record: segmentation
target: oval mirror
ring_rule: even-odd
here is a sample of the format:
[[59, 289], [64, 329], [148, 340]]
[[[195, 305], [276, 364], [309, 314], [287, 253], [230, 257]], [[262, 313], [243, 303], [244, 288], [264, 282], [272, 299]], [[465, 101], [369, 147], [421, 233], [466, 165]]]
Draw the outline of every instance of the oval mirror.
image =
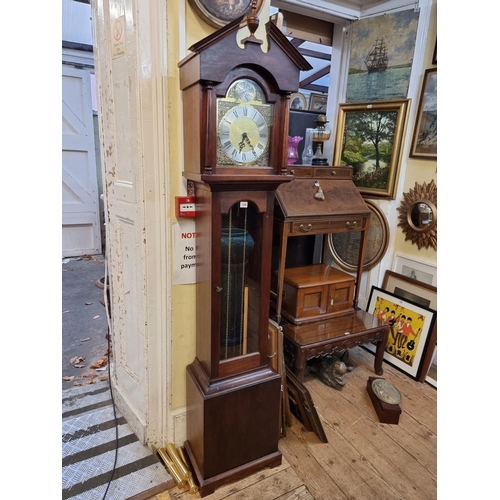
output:
[[427, 231], [436, 225], [437, 217], [437, 210], [434, 204], [428, 200], [424, 199], [415, 201], [408, 209], [407, 216], [408, 224], [416, 231], [420, 231], [422, 232]]
[[[367, 236], [365, 255], [365, 260], [363, 266], [363, 271], [370, 270], [381, 261], [385, 254], [388, 247], [389, 239], [389, 227], [386, 216], [378, 205], [371, 200], [363, 199], [371, 212], [370, 224]], [[349, 271], [356, 271], [357, 269], [361, 235], [359, 231], [350, 233], [342, 232], [344, 233], [330, 233], [328, 236], [328, 247], [334, 261], [343, 269]]]

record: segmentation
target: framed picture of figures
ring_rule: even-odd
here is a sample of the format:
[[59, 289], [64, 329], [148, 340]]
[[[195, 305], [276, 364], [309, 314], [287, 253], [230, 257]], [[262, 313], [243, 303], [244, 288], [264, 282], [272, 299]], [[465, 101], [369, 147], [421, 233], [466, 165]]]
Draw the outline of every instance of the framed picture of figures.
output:
[[307, 109], [307, 103], [306, 98], [303, 93], [298, 92], [291, 94], [290, 101], [290, 109], [297, 110], [303, 110]]
[[[436, 311], [437, 315], [437, 287], [386, 269], [382, 285], [382, 289], [396, 295], [401, 298], [410, 300], [424, 307], [428, 307]], [[421, 372], [418, 378], [420, 382], [426, 381], [437, 388], [437, 316], [429, 340], [429, 346], [426, 351], [421, 368]]]
[[392, 270], [395, 272], [430, 285], [437, 286], [437, 266], [435, 264], [411, 257], [396, 252], [394, 259]]
[[[372, 286], [366, 311], [387, 323], [391, 324], [391, 329], [384, 354], [384, 360], [416, 380], [420, 378], [423, 362], [426, 356], [430, 338], [433, 331], [437, 313], [433, 309], [419, 305], [411, 300], [401, 298], [395, 294], [385, 291], [378, 287]], [[365, 348], [374, 353], [376, 348], [374, 344], [365, 344]]]

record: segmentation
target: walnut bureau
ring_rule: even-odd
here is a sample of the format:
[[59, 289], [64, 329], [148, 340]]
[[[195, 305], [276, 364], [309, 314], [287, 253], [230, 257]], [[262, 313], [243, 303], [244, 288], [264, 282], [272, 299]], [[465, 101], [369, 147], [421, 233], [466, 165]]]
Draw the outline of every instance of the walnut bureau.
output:
[[[358, 309], [359, 286], [362, 274], [370, 216], [370, 211], [352, 180], [352, 168], [340, 166], [315, 167], [289, 166], [288, 170], [295, 180], [277, 187], [276, 194], [277, 205], [274, 220], [274, 230], [280, 237], [278, 268], [275, 272], [271, 297], [276, 314], [276, 323], [281, 324], [283, 315], [290, 322], [283, 325], [284, 349], [294, 357], [293, 371], [302, 382], [307, 360], [351, 347], [376, 341], [375, 373], [381, 376], [383, 356], [390, 327], [374, 316]], [[334, 232], [360, 232], [359, 252], [357, 269], [348, 296], [351, 303], [342, 305], [339, 311], [331, 308], [336, 305], [336, 300], [331, 300], [331, 293], [320, 293], [318, 285], [318, 305], [309, 318], [304, 307], [298, 305], [299, 295], [292, 292], [292, 301], [287, 304], [291, 291], [284, 289], [295, 280], [289, 279], [285, 284], [285, 276], [290, 274], [290, 268], [285, 270], [288, 244], [288, 238], [310, 235], [323, 235], [323, 245], [320, 263], [325, 266], [327, 255], [326, 234]], [[324, 295], [328, 296], [329, 303], [319, 300]]]

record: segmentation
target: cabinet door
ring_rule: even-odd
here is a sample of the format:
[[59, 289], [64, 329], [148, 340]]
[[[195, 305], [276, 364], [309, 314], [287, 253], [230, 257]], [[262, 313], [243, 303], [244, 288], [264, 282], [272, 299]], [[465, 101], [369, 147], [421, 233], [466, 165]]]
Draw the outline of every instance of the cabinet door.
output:
[[352, 309], [354, 290], [354, 282], [348, 281], [350, 282], [340, 282], [329, 285], [328, 297], [327, 312], [330, 313], [336, 313]]
[[313, 286], [305, 288], [299, 289], [297, 296], [297, 305], [296, 318], [305, 318], [319, 315], [325, 313], [327, 309], [327, 287], [323, 285]]

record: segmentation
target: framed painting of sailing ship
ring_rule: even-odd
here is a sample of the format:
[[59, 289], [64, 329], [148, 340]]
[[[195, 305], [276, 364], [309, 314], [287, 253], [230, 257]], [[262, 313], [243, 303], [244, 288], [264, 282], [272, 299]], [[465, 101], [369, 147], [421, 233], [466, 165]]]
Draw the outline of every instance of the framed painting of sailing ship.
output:
[[410, 153], [410, 157], [437, 160], [437, 68], [433, 68], [425, 71], [418, 109], [417, 112], [415, 125]]
[[412, 9], [362, 19], [352, 24], [352, 34], [346, 95], [346, 102], [365, 101], [374, 101], [390, 99], [401, 99], [407, 97], [419, 18], [419, 13]]
[[[403, 299], [394, 294], [372, 286], [367, 308], [367, 312], [391, 325], [391, 331], [388, 337], [384, 358], [388, 362], [416, 380], [420, 378], [423, 362], [426, 356], [430, 337], [433, 330], [436, 318], [436, 311], [432, 309], [418, 305], [414, 302], [407, 299]], [[375, 353], [376, 346], [368, 342], [364, 347], [371, 352]]]
[[362, 195], [388, 199], [394, 199], [400, 167], [404, 136], [406, 128], [410, 103], [410, 99], [386, 101], [345, 104], [340, 104], [337, 125], [337, 130], [335, 144], [334, 165], [348, 165], [353, 167], [353, 180]]

